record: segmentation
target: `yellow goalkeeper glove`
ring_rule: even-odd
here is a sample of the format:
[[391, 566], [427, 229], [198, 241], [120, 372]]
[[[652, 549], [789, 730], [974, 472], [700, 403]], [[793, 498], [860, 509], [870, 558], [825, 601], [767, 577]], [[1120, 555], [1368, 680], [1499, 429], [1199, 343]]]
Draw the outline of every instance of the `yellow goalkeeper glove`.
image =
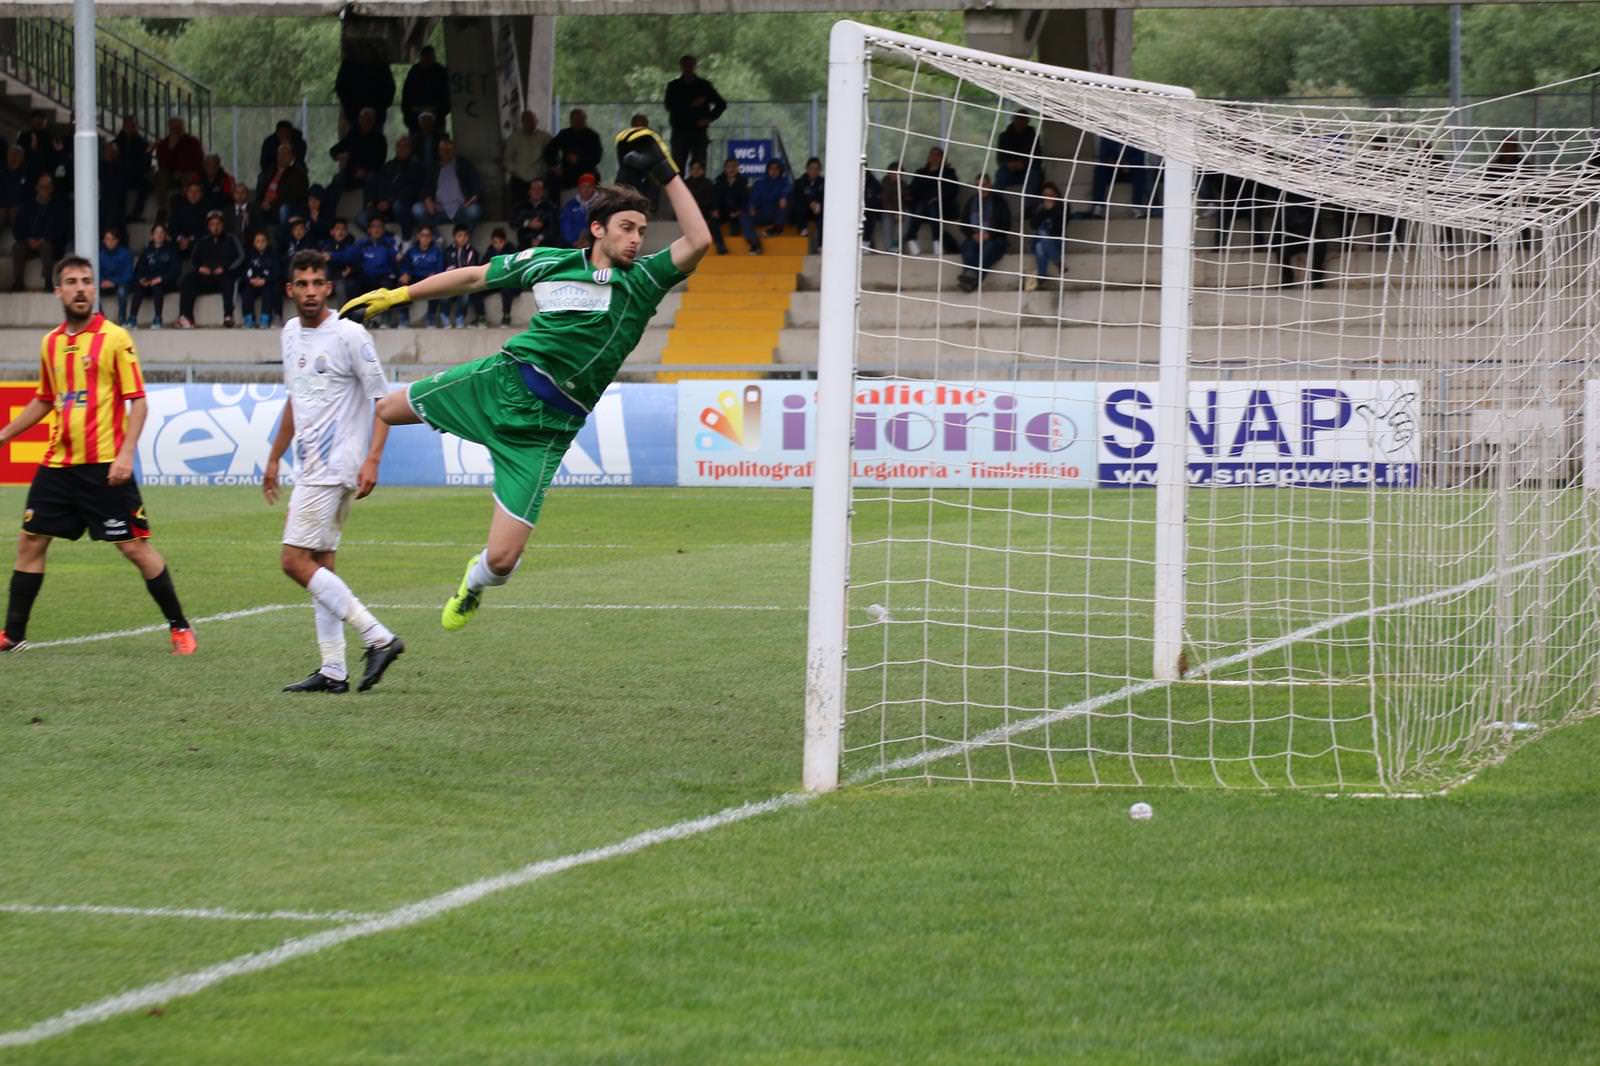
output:
[[343, 305], [340, 311], [340, 317], [362, 323], [392, 308], [410, 302], [409, 287], [404, 286], [394, 289], [379, 288], [352, 299]]
[[679, 172], [659, 134], [645, 127], [631, 127], [620, 132], [615, 139], [619, 162], [623, 167], [647, 173], [656, 184], [664, 188]]

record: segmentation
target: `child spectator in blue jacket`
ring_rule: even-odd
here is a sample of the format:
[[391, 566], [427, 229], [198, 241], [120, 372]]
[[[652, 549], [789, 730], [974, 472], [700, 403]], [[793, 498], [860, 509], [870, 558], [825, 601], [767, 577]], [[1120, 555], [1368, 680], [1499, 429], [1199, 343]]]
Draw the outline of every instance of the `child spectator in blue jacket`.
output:
[[152, 329], [160, 329], [162, 325], [162, 313], [165, 295], [178, 287], [182, 260], [177, 247], [169, 240], [167, 227], [158, 221], [151, 227], [149, 243], [135, 265], [129, 312], [125, 325], [135, 326], [143, 300], [147, 295], [153, 302]]
[[[272, 247], [267, 232], [259, 229], [253, 233], [238, 285], [244, 328], [269, 328], [282, 309], [284, 271], [283, 262]], [[259, 305], [259, 319], [256, 313]]]
[[596, 184], [594, 175], [585, 173], [578, 179], [577, 196], [569, 201], [562, 207], [560, 215], [560, 228], [563, 241], [567, 247], [580, 247], [581, 238], [588, 232], [587, 224], [589, 204], [594, 195]]
[[117, 298], [117, 315], [115, 321], [125, 327], [129, 325], [128, 312], [130, 290], [134, 279], [134, 262], [132, 254], [121, 242], [116, 229], [106, 229], [103, 236], [99, 259], [101, 313], [105, 313], [105, 300], [113, 291]]
[[[346, 301], [375, 289], [394, 287], [400, 253], [395, 238], [388, 233], [381, 217], [369, 219], [367, 237], [334, 254], [332, 260], [334, 264], [343, 263], [353, 268], [347, 286]], [[373, 322], [368, 329], [377, 327]]]
[[[408, 286], [445, 270], [445, 257], [443, 249], [435, 243], [432, 225], [424, 223], [417, 227], [415, 242], [401, 255], [397, 268], [399, 272], [398, 285]], [[448, 326], [448, 310], [445, 310], [444, 321], [440, 321], [440, 311], [446, 307], [446, 300], [429, 300], [424, 323], [429, 327]], [[410, 326], [409, 306], [402, 309], [401, 325]]]
[[778, 160], [768, 160], [765, 176], [756, 180], [750, 190], [749, 207], [755, 226], [766, 226], [768, 235], [780, 235], [790, 212], [789, 204], [792, 192], [791, 182], [783, 172], [783, 164]]

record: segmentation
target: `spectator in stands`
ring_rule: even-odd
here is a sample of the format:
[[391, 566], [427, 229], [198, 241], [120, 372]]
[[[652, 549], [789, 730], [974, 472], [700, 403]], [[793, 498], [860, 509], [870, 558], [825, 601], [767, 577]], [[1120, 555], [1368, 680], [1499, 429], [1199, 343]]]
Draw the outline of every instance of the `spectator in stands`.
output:
[[545, 155], [551, 140], [550, 134], [539, 127], [537, 115], [532, 110], [524, 110], [521, 116], [520, 127], [510, 135], [505, 146], [503, 161], [507, 184], [507, 203], [517, 205], [526, 202], [528, 187], [532, 180], [545, 178], [547, 166]]
[[56, 188], [63, 193], [63, 200], [71, 202], [75, 193], [74, 174], [75, 158], [69, 135], [64, 130], [52, 130], [51, 137], [53, 168], [50, 172], [55, 180]]
[[522, 249], [541, 247], [563, 247], [559, 210], [554, 202], [547, 196], [545, 183], [542, 178], [534, 178], [528, 185], [524, 201], [514, 218], [518, 240], [518, 246]]
[[33, 182], [28, 173], [24, 151], [20, 144], [13, 143], [6, 148], [4, 166], [0, 170], [0, 229], [11, 226], [18, 209], [32, 193]]
[[751, 188], [748, 209], [756, 227], [766, 227], [766, 234], [770, 236], [780, 235], [791, 210], [792, 183], [785, 173], [783, 163], [775, 158], [767, 162], [765, 175], [757, 179]]
[[347, 221], [343, 218], [335, 218], [330, 228], [328, 235], [318, 242], [318, 247], [329, 256], [329, 266], [328, 279], [336, 284], [343, 282], [347, 291], [353, 282], [356, 272], [356, 267], [351, 256], [351, 251], [356, 243], [354, 236], [350, 233]]
[[738, 161], [730, 157], [725, 160], [722, 172], [714, 182], [717, 196], [716, 216], [708, 219], [715, 235], [714, 240], [720, 239], [720, 230], [727, 225], [735, 222], [747, 243], [748, 254], [761, 254], [763, 249], [750, 209], [748, 180], [741, 171]]
[[203, 158], [201, 180], [204, 186], [204, 197], [209, 208], [224, 209], [232, 202], [234, 180], [223, 167], [220, 156], [216, 154], [208, 154]]
[[411, 137], [402, 135], [395, 142], [395, 157], [384, 164], [368, 183], [365, 196], [365, 206], [355, 219], [363, 230], [372, 216], [400, 226], [403, 238], [410, 239], [413, 223], [412, 208], [421, 197], [428, 174], [427, 168], [413, 155]]
[[[513, 253], [517, 250], [510, 243], [504, 228], [495, 227], [491, 232], [489, 245], [484, 254], [486, 259]], [[500, 288], [498, 293], [502, 313], [500, 323], [502, 328], [511, 326], [511, 310], [518, 291], [512, 288]], [[477, 296], [482, 299], [484, 293]]]
[[116, 228], [106, 227], [103, 233], [99, 259], [100, 311], [106, 315], [107, 299], [114, 294], [117, 301], [116, 317], [112, 321], [128, 326], [129, 297], [134, 275], [134, 259], [128, 248], [123, 245], [120, 234]]
[[442, 128], [451, 111], [451, 99], [448, 69], [437, 61], [435, 49], [430, 46], [423, 48], [417, 61], [407, 73], [402, 90], [401, 103], [403, 122], [414, 137], [420, 126], [420, 114], [430, 111]]
[[257, 201], [263, 216], [281, 223], [294, 214], [303, 214], [306, 208], [309, 180], [305, 166], [296, 160], [293, 146], [280, 141], [275, 150], [276, 156], [273, 168], [262, 172], [256, 190]]
[[[453, 328], [466, 328], [466, 313], [470, 303], [473, 313], [473, 326], [486, 326], [486, 293], [481, 291], [476, 293], [454, 297], [447, 301], [444, 313], [446, 322]], [[445, 252], [443, 265], [446, 270], [483, 264], [483, 257], [471, 243], [469, 229], [457, 226], [452, 230], [452, 244]]]
[[438, 144], [447, 135], [431, 111], [425, 111], [418, 115], [418, 127], [411, 135], [413, 142], [413, 155], [426, 169], [432, 167], [438, 163]]
[[165, 205], [174, 194], [186, 187], [189, 179], [200, 175], [204, 164], [204, 152], [198, 139], [187, 132], [182, 117], [174, 115], [169, 118], [167, 135], [157, 142], [154, 149], [156, 164], [154, 179], [154, 195], [158, 205]]
[[439, 161], [434, 167], [424, 187], [422, 200], [412, 208], [416, 222], [439, 226], [450, 223], [472, 227], [482, 218], [481, 187], [476, 169], [468, 159], [458, 157], [454, 141], [446, 136], [439, 142]]
[[232, 191], [232, 201], [225, 210], [225, 229], [244, 241], [249, 233], [277, 220], [264, 218], [257, 208], [252, 191], [244, 182], [235, 182]]
[[125, 191], [134, 197], [131, 212], [126, 215], [127, 220], [137, 220], [142, 216], [150, 191], [151, 161], [151, 145], [141, 134], [136, 116], [130, 114], [123, 117], [122, 126], [115, 138]]
[[221, 294], [224, 307], [224, 328], [234, 327], [235, 280], [244, 260], [243, 247], [236, 236], [225, 231], [223, 212], [213, 209], [207, 216], [207, 234], [196, 242], [190, 254], [190, 271], [184, 276], [180, 285], [180, 316], [176, 324], [179, 329], [193, 328], [197, 296], [204, 294]]
[[364, 190], [385, 164], [388, 145], [382, 130], [376, 126], [376, 112], [371, 108], [365, 108], [360, 112], [356, 126], [330, 149], [330, 154], [337, 164], [337, 172], [328, 185], [328, 197], [336, 205], [344, 190]]
[[278, 120], [274, 132], [263, 140], [259, 154], [258, 171], [263, 172], [277, 167], [278, 147], [282, 143], [289, 145], [293, 152], [295, 161], [304, 166], [306, 162], [307, 146], [304, 136], [289, 120]]
[[1038, 157], [1039, 135], [1026, 114], [1016, 113], [1007, 127], [999, 134], [996, 145], [1000, 161], [994, 180], [995, 187], [1004, 190], [1019, 187], [1028, 195], [1037, 195], [1043, 178], [1042, 165]]
[[205, 233], [208, 208], [204, 201], [204, 186], [197, 177], [187, 182], [180, 197], [176, 198], [167, 212], [168, 227], [180, 255], [186, 259], [190, 256], [193, 246]]
[[284, 276], [283, 261], [271, 246], [267, 231], [257, 228], [250, 236], [251, 246], [246, 256], [238, 284], [239, 296], [244, 328], [269, 328], [277, 317], [281, 316]]
[[578, 177], [577, 195], [563, 206], [560, 216], [560, 231], [563, 245], [569, 247], [581, 247], [580, 241], [588, 234], [587, 223], [589, 206], [597, 186], [596, 175], [586, 173]]
[[866, 243], [872, 244], [881, 231], [883, 242], [883, 249], [888, 252], [898, 252], [900, 245], [900, 225], [898, 220], [901, 213], [906, 192], [906, 186], [898, 160], [891, 160], [886, 166], [876, 194], [877, 205], [868, 204], [865, 232]]
[[709, 125], [724, 113], [728, 105], [708, 80], [698, 76], [696, 56], [685, 55], [680, 58], [680, 76], [667, 83], [664, 104], [669, 116], [671, 153], [680, 170], [686, 173], [688, 160], [698, 159], [703, 163], [708, 159]]
[[[1278, 193], [1270, 239], [1270, 252], [1280, 265], [1282, 286], [1293, 286], [1298, 282], [1319, 288], [1325, 281], [1324, 268], [1333, 240], [1323, 232], [1327, 221], [1318, 204], [1310, 198], [1297, 192], [1282, 191]], [[1297, 278], [1294, 262], [1304, 255], [1304, 273]]]
[[1028, 219], [1032, 240], [1031, 250], [1034, 258], [1035, 268], [1034, 273], [1026, 278], [1023, 286], [1026, 291], [1035, 291], [1050, 275], [1050, 267], [1052, 263], [1063, 277], [1067, 270], [1065, 260], [1065, 237], [1067, 222], [1067, 208], [1059, 188], [1053, 181], [1044, 181], [1040, 187], [1039, 200]]
[[321, 185], [310, 185], [307, 191], [303, 217], [306, 223], [308, 234], [314, 241], [326, 238], [331, 232], [334, 219], [337, 213]]
[[957, 284], [965, 292], [971, 292], [979, 286], [980, 273], [991, 269], [1008, 249], [1011, 217], [1006, 198], [993, 192], [993, 183], [987, 174], [979, 177], [977, 189], [969, 199], [962, 212], [965, 235], [961, 248], [961, 257], [965, 269], [958, 275]]
[[819, 249], [822, 236], [822, 225], [824, 186], [820, 160], [813, 156], [808, 160], [801, 176], [794, 182], [792, 196], [792, 221], [800, 229], [801, 235], [808, 237], [808, 250], [813, 253]]
[[[394, 287], [399, 259], [399, 249], [395, 238], [388, 233], [380, 219], [369, 220], [366, 237], [339, 253], [354, 269], [347, 285], [346, 301], [378, 288]], [[372, 324], [368, 324], [368, 329], [377, 328]]]
[[98, 169], [98, 204], [99, 226], [103, 230], [113, 227], [118, 233], [120, 240], [125, 242], [127, 217], [127, 191], [117, 146], [114, 140], [102, 142], [100, 163]]
[[904, 198], [908, 216], [903, 235], [903, 244], [907, 254], [915, 256], [922, 253], [916, 237], [925, 223], [932, 227], [934, 244], [941, 247], [947, 253], [960, 251], [960, 245], [945, 225], [945, 219], [954, 220], [957, 216], [958, 179], [955, 169], [944, 161], [944, 151], [936, 146], [929, 150], [926, 163], [911, 179]]
[[[408, 286], [445, 270], [445, 250], [434, 241], [434, 229], [426, 223], [418, 227], [414, 243], [401, 254], [397, 262], [398, 284]], [[430, 327], [449, 327], [450, 321], [448, 300], [429, 300], [426, 307], [425, 324]], [[400, 325], [410, 326], [410, 309], [408, 304], [400, 309]]]
[[288, 264], [299, 251], [309, 249], [315, 250], [320, 248], [320, 241], [309, 235], [306, 220], [300, 216], [293, 216], [288, 220], [287, 232], [280, 249], [280, 259]]
[[136, 326], [139, 312], [144, 299], [148, 296], [153, 302], [153, 317], [150, 328], [160, 329], [162, 325], [162, 313], [165, 295], [177, 287], [181, 268], [181, 258], [175, 247], [168, 239], [168, 229], [163, 223], [157, 222], [151, 226], [149, 242], [136, 263], [127, 325]]
[[54, 179], [47, 173], [41, 173], [35, 181], [34, 195], [20, 205], [14, 220], [12, 258], [12, 291], [22, 291], [24, 267], [29, 259], [39, 258], [43, 274], [42, 290], [48, 292], [53, 290], [52, 274], [56, 260], [64, 254], [71, 241], [72, 223], [66, 202], [56, 196]]
[[1132, 185], [1132, 201], [1136, 213], [1142, 215], [1148, 211], [1152, 184], [1150, 168], [1143, 151], [1100, 135], [1097, 141], [1096, 160], [1089, 208], [1080, 217], [1101, 218], [1108, 216], [1110, 206], [1109, 197], [1115, 184], [1121, 180]]
[[603, 150], [598, 134], [587, 126], [586, 111], [574, 108], [569, 115], [569, 126], [559, 131], [551, 141], [547, 151], [547, 178], [559, 198], [562, 192], [577, 185], [581, 175], [597, 173], [603, 157]]
[[17, 144], [22, 148], [29, 173], [30, 186], [41, 174], [51, 174], [53, 179], [57, 163], [55, 142], [48, 112], [36, 109], [30, 114], [29, 125], [18, 134]]
[[340, 103], [343, 115], [353, 128], [357, 125], [360, 112], [365, 108], [373, 108], [377, 118], [377, 126], [381, 131], [388, 108], [394, 102], [395, 84], [388, 60], [387, 47], [382, 41], [346, 40], [343, 49], [343, 58], [335, 78], [335, 94]]
[[711, 231], [713, 243], [718, 255], [727, 255], [727, 249], [722, 226], [717, 219], [718, 195], [715, 184], [706, 175], [704, 163], [696, 158], [689, 163], [685, 184], [695, 199], [703, 218], [706, 219]]

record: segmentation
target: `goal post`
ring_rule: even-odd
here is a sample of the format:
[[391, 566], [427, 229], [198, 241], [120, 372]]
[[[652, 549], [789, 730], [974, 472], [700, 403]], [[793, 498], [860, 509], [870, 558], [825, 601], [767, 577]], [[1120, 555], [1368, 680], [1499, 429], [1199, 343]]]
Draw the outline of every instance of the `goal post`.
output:
[[816, 299], [818, 382], [783, 401], [784, 418], [805, 418], [816, 452], [806, 684], [805, 787], [894, 778], [1106, 787], [1164, 785], [1406, 792], [1450, 786], [1550, 726], [1595, 712], [1600, 677], [1600, 383], [1600, 276], [1600, 156], [1592, 130], [1464, 126], [1460, 114], [1199, 101], [1189, 90], [1064, 70], [841, 21], [831, 37], [821, 290]]

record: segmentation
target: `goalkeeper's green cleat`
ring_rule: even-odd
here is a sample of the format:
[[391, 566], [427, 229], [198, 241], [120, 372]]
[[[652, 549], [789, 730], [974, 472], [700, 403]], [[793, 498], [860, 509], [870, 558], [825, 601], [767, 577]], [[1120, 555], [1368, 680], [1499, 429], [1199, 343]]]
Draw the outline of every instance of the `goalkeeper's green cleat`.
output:
[[446, 601], [441, 614], [441, 626], [448, 631], [455, 631], [464, 627], [478, 608], [481, 600], [481, 592], [469, 589], [468, 581], [472, 568], [476, 561], [475, 555], [469, 562], [468, 567], [455, 594]]

